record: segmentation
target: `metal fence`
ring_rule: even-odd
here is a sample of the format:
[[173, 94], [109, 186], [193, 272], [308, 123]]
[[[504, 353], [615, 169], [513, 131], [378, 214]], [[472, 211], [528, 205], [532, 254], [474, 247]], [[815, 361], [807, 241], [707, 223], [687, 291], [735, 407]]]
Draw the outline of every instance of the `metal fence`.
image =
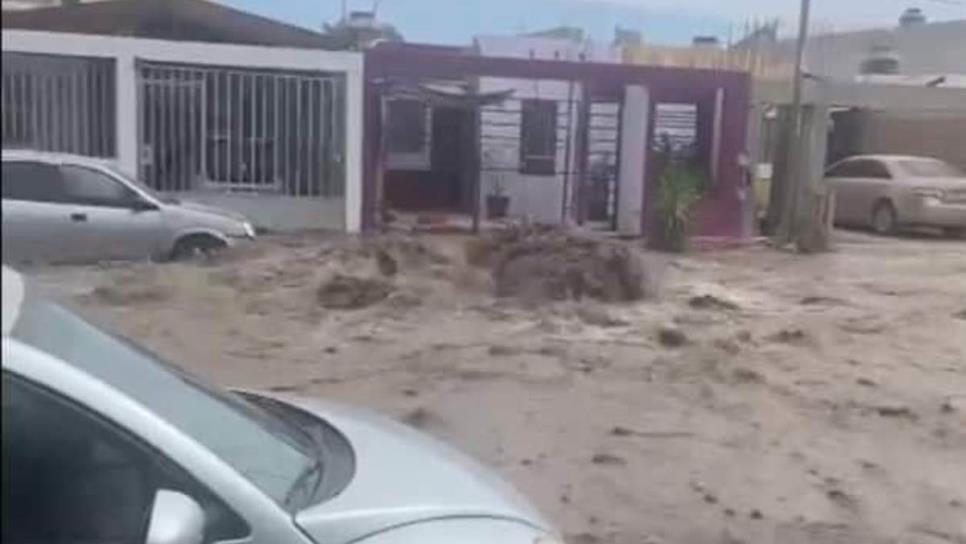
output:
[[139, 124], [140, 170], [145, 182], [160, 191], [184, 191], [207, 188], [246, 192], [269, 193], [300, 197], [335, 197], [344, 195], [345, 183], [344, 147], [345, 77], [333, 74], [272, 71], [149, 63], [139, 63]]
[[[566, 157], [568, 144], [572, 139], [575, 124], [573, 109], [578, 102], [574, 100], [540, 98], [542, 99], [508, 99], [499, 104], [490, 105], [480, 108], [481, 119], [480, 134], [483, 158], [482, 172], [526, 173], [524, 160], [527, 156], [524, 146], [525, 134], [542, 134], [547, 148], [544, 156], [528, 155], [541, 159], [546, 159], [552, 161], [552, 168], [545, 175], [568, 175], [573, 173]], [[533, 102], [537, 101], [554, 105], [554, 114], [532, 116], [530, 125], [525, 127], [524, 102]]]
[[660, 103], [655, 105], [654, 136], [652, 145], [655, 150], [661, 150], [665, 146], [670, 146], [670, 150], [673, 154], [686, 158], [693, 158], [696, 152], [697, 136], [697, 105], [689, 103]]
[[594, 222], [601, 222], [610, 228], [616, 228], [617, 212], [619, 160], [620, 152], [621, 102], [603, 102], [595, 101], [590, 104], [587, 141], [587, 220]]
[[47, 151], [72, 153], [100, 157], [109, 157], [115, 154], [116, 108], [115, 69], [114, 60], [77, 57], [3, 52], [2, 57], [2, 142], [4, 148], [26, 148]]

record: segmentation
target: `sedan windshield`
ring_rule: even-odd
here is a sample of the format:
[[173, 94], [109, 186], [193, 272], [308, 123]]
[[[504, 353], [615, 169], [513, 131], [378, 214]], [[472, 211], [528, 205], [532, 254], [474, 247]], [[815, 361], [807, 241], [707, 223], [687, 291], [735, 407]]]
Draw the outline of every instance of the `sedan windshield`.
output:
[[964, 177], [966, 174], [949, 164], [938, 160], [904, 160], [899, 162], [903, 170], [907, 172], [910, 176], [925, 178], [947, 178]]
[[101, 380], [134, 399], [214, 453], [282, 506], [289, 507], [292, 490], [304, 486], [305, 474], [319, 472], [321, 465], [312, 439], [299, 428], [289, 424], [241, 398], [206, 385], [199, 379], [143, 350], [98, 329], [58, 306], [30, 295], [29, 289], [12, 335], [27, 344], [47, 352]]
[[161, 202], [169, 204], [179, 204], [180, 202], [177, 198], [160, 193], [141, 182], [134, 176], [124, 171], [113, 164], [107, 164], [104, 166], [117, 176], [121, 177], [129, 183], [136, 186], [140, 190]]

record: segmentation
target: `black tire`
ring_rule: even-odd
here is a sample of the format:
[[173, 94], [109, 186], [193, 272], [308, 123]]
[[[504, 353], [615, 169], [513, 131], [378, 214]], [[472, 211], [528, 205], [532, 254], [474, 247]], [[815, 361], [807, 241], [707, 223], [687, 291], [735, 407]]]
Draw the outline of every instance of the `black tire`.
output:
[[209, 256], [226, 247], [226, 243], [222, 240], [212, 235], [200, 234], [195, 234], [184, 237], [178, 240], [171, 252], [170, 256], [170, 260], [175, 261], [186, 260], [198, 256]]
[[870, 223], [874, 232], [880, 235], [890, 235], [896, 232], [898, 228], [898, 217], [895, 208], [891, 202], [882, 200], [878, 202], [873, 209], [870, 218]]

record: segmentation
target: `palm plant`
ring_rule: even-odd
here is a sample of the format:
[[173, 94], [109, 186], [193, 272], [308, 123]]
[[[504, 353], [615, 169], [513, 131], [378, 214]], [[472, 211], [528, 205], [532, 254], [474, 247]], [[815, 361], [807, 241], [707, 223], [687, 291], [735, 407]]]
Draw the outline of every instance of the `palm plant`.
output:
[[705, 174], [698, 168], [686, 161], [676, 157], [670, 150], [665, 150], [661, 157], [660, 173], [656, 198], [654, 231], [649, 238], [651, 247], [664, 251], [681, 252], [686, 251], [692, 222], [694, 206], [701, 200], [706, 190], [707, 182]]

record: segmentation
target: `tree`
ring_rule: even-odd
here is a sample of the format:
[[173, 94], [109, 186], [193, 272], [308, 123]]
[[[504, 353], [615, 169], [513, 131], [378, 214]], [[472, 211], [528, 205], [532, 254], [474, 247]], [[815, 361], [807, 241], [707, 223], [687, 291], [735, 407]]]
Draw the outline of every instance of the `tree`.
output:
[[368, 12], [353, 12], [346, 18], [334, 24], [326, 24], [323, 29], [339, 49], [362, 50], [380, 41], [399, 42], [405, 41], [403, 37], [393, 25], [376, 22], [374, 14]]

